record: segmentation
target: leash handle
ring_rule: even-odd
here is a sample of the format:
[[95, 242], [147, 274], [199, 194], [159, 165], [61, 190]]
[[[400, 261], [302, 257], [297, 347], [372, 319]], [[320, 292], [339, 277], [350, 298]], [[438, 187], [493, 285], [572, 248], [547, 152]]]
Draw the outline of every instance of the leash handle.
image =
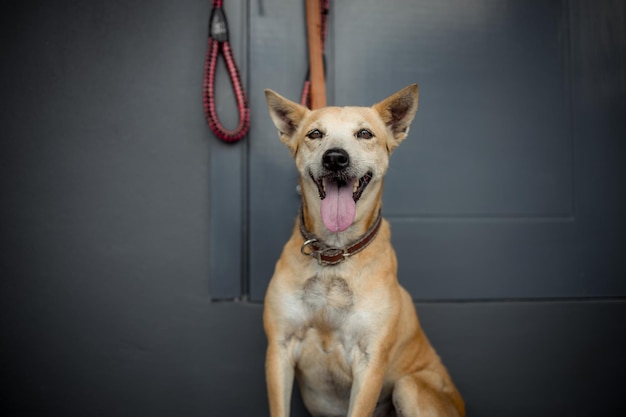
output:
[[[250, 121], [250, 112], [246, 95], [232, 51], [228, 38], [228, 27], [225, 13], [222, 7], [224, 0], [213, 0], [213, 6], [209, 22], [209, 35], [204, 69], [203, 88], [203, 100], [205, 116], [209, 126], [216, 136], [228, 143], [236, 142], [245, 136], [249, 129]], [[233, 130], [226, 129], [219, 120], [215, 102], [215, 78], [218, 58], [221, 52], [223, 56], [235, 96], [239, 118], [237, 127]]]

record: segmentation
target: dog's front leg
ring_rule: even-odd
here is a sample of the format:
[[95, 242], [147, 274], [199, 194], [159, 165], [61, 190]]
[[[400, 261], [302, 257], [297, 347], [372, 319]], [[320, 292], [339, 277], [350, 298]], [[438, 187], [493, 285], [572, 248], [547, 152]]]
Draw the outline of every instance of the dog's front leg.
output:
[[275, 341], [270, 341], [268, 345], [266, 360], [266, 379], [271, 417], [286, 417], [289, 415], [291, 395], [294, 377], [294, 368], [287, 350], [286, 346]]
[[353, 381], [351, 389], [350, 401], [348, 417], [371, 417], [376, 405], [381, 392], [384, 376], [385, 367], [383, 358], [379, 357], [369, 358], [365, 353], [360, 353], [353, 368]]

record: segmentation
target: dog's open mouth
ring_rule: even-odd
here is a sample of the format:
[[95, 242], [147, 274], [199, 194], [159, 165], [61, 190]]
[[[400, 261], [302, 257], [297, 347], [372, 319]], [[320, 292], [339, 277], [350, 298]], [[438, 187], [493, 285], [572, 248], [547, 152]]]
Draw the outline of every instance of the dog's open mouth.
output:
[[354, 179], [332, 176], [315, 178], [311, 172], [310, 175], [317, 187], [320, 198], [323, 201], [326, 197], [326, 184], [330, 183], [335, 183], [338, 188], [345, 187], [352, 183], [352, 197], [355, 203], [359, 200], [363, 192], [372, 178], [372, 172], [368, 172], [356, 181]]
[[323, 222], [330, 231], [335, 232], [344, 231], [353, 223], [356, 213], [356, 204], [361, 197], [365, 189], [373, 177], [371, 172], [367, 172], [365, 175], [359, 178], [351, 178], [341, 174], [336, 173], [322, 177], [316, 177], [310, 172], [311, 179], [316, 184], [321, 201], [321, 214]]

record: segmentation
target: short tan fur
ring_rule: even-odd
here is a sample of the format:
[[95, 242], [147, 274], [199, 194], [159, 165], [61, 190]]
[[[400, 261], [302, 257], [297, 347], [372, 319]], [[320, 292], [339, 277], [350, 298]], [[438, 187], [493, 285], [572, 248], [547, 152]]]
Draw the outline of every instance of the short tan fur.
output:
[[384, 417], [465, 416], [464, 403], [446, 369], [422, 330], [411, 297], [398, 283], [396, 255], [390, 241], [390, 226], [383, 218], [379, 231], [366, 248], [335, 265], [324, 265], [314, 257], [301, 253], [305, 241], [299, 224], [304, 221], [304, 229], [329, 247], [342, 248], [366, 235], [373, 225], [382, 206], [383, 179], [388, 167], [389, 156], [407, 136], [418, 106], [418, 86], [411, 85], [371, 107], [327, 107], [312, 111], [266, 89], [266, 96], [271, 118], [278, 129], [280, 139], [291, 151], [299, 173], [302, 196], [302, 216], [298, 217], [291, 237], [285, 245], [266, 293], [264, 312], [264, 326], [268, 341], [266, 372], [271, 417], [285, 417], [289, 415], [292, 384], [296, 378], [305, 404], [312, 416]]

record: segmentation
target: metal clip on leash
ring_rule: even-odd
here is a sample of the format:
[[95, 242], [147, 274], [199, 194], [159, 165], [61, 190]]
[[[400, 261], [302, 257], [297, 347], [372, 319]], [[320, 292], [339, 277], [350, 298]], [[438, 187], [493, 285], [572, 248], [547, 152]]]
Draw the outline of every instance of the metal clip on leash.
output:
[[[228, 39], [228, 29], [226, 17], [222, 7], [223, 0], [212, 0], [213, 7], [209, 23], [209, 35], [207, 53], [205, 63], [203, 86], [203, 98], [205, 114], [209, 126], [216, 136], [226, 142], [235, 142], [243, 138], [249, 129], [250, 121], [250, 113], [246, 95], [242, 85], [238, 69], [233, 57], [232, 51]], [[239, 117], [238, 126], [233, 130], [228, 130], [220, 123], [215, 106], [215, 79], [218, 56], [222, 52], [235, 95]]]

